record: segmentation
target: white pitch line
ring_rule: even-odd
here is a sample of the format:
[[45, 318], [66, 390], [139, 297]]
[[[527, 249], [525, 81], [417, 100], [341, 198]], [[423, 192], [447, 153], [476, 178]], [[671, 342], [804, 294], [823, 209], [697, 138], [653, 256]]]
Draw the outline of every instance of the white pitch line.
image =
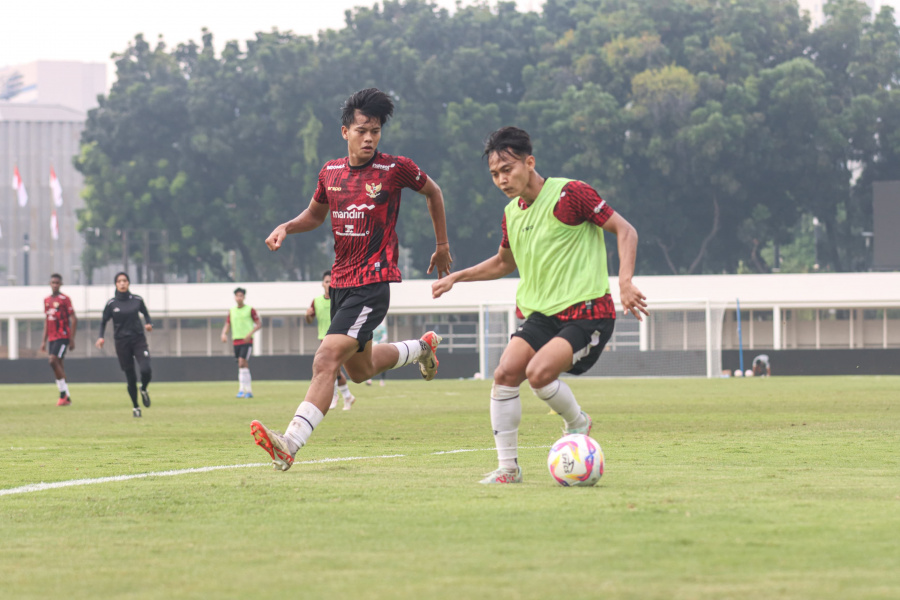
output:
[[[46, 483], [32, 484], [15, 488], [0, 489], [0, 496], [27, 493], [59, 488], [117, 482], [150, 477], [162, 477], [209, 472], [218, 470], [270, 466], [271, 463], [252, 463], [246, 464], [215, 466], [126, 475], [113, 476], [90, 479], [83, 479]], [[299, 462], [295, 464], [312, 464], [384, 458], [392, 458], [403, 457], [404, 455], [397, 454], [395, 455], [388, 455], [365, 457], [330, 458]]]
[[[67, 487], [80, 486], [114, 482], [118, 482], [151, 477], [162, 477], [209, 472], [219, 470], [269, 466], [272, 463], [251, 463], [245, 464], [214, 466], [127, 475], [122, 475], [88, 479], [81, 479], [47, 483], [31, 484], [14, 488], [0, 489], [0, 496], [28, 493]], [[316, 464], [374, 459], [399, 458], [407, 456], [402, 454], [394, 454], [363, 457], [349, 457], [327, 458], [293, 463], [297, 465]], [[492, 448], [483, 448], [481, 449], [462, 449], [434, 452], [430, 455], [441, 455], [495, 450]], [[521, 447], [518, 449], [532, 449], [536, 447]]]

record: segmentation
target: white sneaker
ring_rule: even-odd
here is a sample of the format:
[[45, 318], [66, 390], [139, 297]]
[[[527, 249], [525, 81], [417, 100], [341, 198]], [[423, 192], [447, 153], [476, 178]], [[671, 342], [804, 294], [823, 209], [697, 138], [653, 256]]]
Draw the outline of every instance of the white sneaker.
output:
[[485, 484], [503, 484], [522, 483], [523, 480], [521, 467], [516, 466], [516, 469], [512, 469], [500, 468], [490, 473], [478, 483]]
[[351, 395], [349, 398], [344, 398], [343, 410], [346, 411], [350, 411], [352, 406], [355, 402], [355, 397]]
[[337, 408], [339, 400], [339, 395], [338, 393], [334, 393], [332, 400], [332, 401], [329, 408], [333, 409]]

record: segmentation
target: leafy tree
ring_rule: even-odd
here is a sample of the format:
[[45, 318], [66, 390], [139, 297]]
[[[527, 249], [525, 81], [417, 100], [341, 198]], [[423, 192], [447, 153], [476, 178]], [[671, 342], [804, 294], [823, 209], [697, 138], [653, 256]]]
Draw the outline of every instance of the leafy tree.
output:
[[[332, 259], [329, 227], [293, 238], [273, 256], [262, 242], [274, 225], [300, 213], [313, 193], [323, 161], [346, 154], [339, 121], [341, 102], [355, 90], [374, 85], [394, 95], [396, 118], [386, 127], [381, 150], [412, 157], [444, 190], [455, 267], [470, 266], [496, 250], [504, 198], [492, 185], [481, 157], [482, 139], [497, 126], [517, 124], [532, 133], [541, 174], [584, 179], [638, 227], [640, 273], [688, 273], [810, 268], [815, 256], [823, 269], [866, 269], [866, 253], [861, 232], [871, 230], [871, 183], [900, 177], [900, 34], [890, 7], [873, 16], [859, 0], [833, 0], [826, 5], [826, 23], [813, 31], [793, 0], [745, 0], [725, 3], [690, 0], [546, 0], [541, 14], [517, 12], [514, 2], [461, 6], [452, 14], [427, 0], [387, 0], [347, 12], [344, 27], [309, 38], [275, 30], [215, 53], [210, 32], [170, 50], [161, 40], [153, 48], [139, 35], [117, 59], [117, 82], [89, 117], [76, 165], [85, 176], [85, 208], [79, 217], [88, 243], [83, 259], [86, 271], [121, 255], [124, 232], [166, 231], [169, 269], [186, 275], [202, 269], [218, 280], [231, 277], [228, 255], [237, 254], [241, 279], [315, 278]], [[413, 262], [408, 276], [424, 273], [435, 243], [425, 202], [407, 192], [399, 222], [400, 237]], [[818, 247], [808, 252], [812, 217], [820, 221]], [[132, 261], [151, 261], [133, 248]]]

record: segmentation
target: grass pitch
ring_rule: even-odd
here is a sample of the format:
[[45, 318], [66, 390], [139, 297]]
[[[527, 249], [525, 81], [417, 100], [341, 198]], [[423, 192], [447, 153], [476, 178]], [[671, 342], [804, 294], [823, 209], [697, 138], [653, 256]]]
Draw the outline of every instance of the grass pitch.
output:
[[201, 598], [546, 599], [897, 598], [900, 594], [900, 377], [842, 378], [752, 380], [568, 380], [595, 423], [593, 435], [606, 452], [606, 473], [597, 488], [559, 488], [546, 473], [546, 448], [561, 435], [559, 421], [524, 387], [520, 458], [526, 481], [519, 486], [481, 486], [476, 481], [496, 464], [488, 412], [488, 381], [388, 382], [387, 388], [351, 386], [358, 399], [352, 411], [330, 413], [296, 460], [362, 457], [353, 461], [297, 464], [285, 474], [264, 466], [116, 481], [14, 494], [2, 491], [37, 483], [269, 462], [248, 433], [251, 418], [283, 429], [306, 390], [303, 382], [256, 382], [254, 400], [234, 399], [234, 383], [152, 384], [153, 405], [135, 420], [123, 385], [73, 385], [73, 406], [56, 408], [54, 385], [0, 387], [0, 598]]

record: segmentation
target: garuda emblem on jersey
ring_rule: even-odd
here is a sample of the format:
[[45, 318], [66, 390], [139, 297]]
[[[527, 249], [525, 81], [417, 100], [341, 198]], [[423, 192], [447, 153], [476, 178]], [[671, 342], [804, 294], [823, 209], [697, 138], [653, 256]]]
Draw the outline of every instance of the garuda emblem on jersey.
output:
[[367, 193], [367, 196], [373, 199], [375, 199], [378, 195], [382, 189], [382, 183], [374, 184], [367, 184], [365, 185]]

